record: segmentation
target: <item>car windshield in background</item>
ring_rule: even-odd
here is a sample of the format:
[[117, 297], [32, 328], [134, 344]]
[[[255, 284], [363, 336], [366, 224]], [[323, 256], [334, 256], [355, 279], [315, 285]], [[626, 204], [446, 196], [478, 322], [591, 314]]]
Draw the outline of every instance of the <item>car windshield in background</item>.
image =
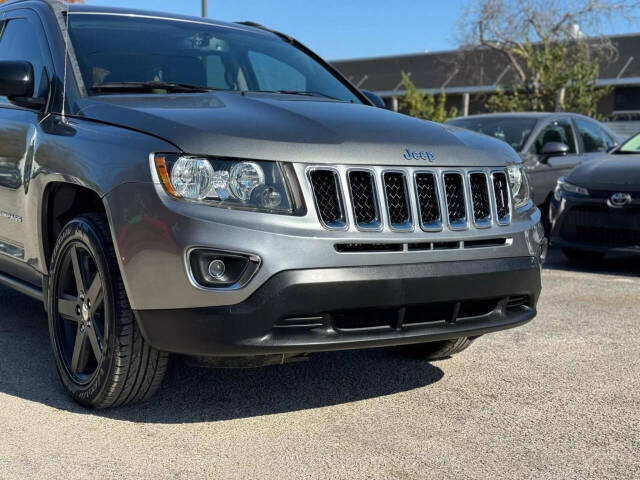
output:
[[462, 118], [451, 120], [449, 124], [491, 136], [507, 143], [517, 151], [521, 151], [534, 128], [536, 124], [536, 119], [510, 117], [494, 118]]
[[202, 22], [102, 14], [98, 15], [75, 13], [70, 16], [70, 36], [78, 61], [84, 82], [90, 94], [100, 94], [136, 92], [151, 93], [185, 93], [212, 90], [275, 92], [333, 99], [349, 102], [361, 103], [357, 96], [343, 83], [319, 63], [301, 50], [273, 34], [249, 31], [243, 27], [216, 25]]
[[640, 154], [640, 133], [639, 133], [629, 139], [617, 150], [613, 153], [620, 154]]

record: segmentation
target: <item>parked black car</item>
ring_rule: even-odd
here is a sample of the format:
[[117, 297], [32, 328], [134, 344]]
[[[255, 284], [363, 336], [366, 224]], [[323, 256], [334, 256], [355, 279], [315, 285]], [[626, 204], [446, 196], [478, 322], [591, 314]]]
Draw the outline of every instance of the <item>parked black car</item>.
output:
[[523, 160], [532, 188], [532, 198], [543, 213], [543, 218], [547, 220], [548, 206], [558, 178], [564, 175], [581, 162], [611, 150], [617, 146], [621, 140], [614, 132], [604, 125], [586, 116], [561, 112], [563, 113], [516, 113], [476, 115], [449, 120], [449, 124], [479, 132], [503, 140], [514, 148]]
[[566, 177], [559, 179], [551, 203], [552, 227], [552, 243], [563, 248], [569, 259], [577, 263], [601, 259], [608, 252], [623, 252], [640, 254], [640, 134], [637, 134], [611, 153], [579, 166]]

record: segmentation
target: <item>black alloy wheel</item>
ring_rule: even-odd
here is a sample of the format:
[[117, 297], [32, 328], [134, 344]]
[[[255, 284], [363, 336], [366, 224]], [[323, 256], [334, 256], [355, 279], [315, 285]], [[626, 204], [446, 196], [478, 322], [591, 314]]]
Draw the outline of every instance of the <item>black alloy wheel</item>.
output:
[[86, 214], [70, 221], [58, 236], [51, 261], [47, 305], [50, 336], [58, 373], [63, 384], [75, 401], [89, 408], [108, 408], [143, 401], [151, 397], [160, 386], [168, 365], [168, 354], [155, 349], [147, 343], [141, 333], [130, 305], [120, 272], [108, 222], [104, 214]]
[[70, 378], [79, 385], [85, 385], [92, 380], [103, 360], [109, 332], [109, 324], [104, 320], [110, 316], [109, 307], [105, 302], [102, 276], [89, 250], [79, 240], [68, 243], [64, 253], [56, 292], [55, 311], [53, 312], [55, 337], [60, 351], [63, 365]]

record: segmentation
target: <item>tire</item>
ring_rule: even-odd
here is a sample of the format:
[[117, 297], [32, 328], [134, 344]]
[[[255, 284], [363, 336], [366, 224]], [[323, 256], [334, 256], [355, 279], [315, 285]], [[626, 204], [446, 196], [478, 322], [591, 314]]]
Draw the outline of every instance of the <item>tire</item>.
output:
[[544, 230], [545, 235], [546, 239], [551, 237], [551, 195], [549, 195], [543, 204], [539, 208], [541, 215], [541, 219]]
[[586, 251], [567, 248], [563, 248], [563, 251], [571, 263], [580, 266], [591, 266], [595, 265], [603, 259], [605, 255], [603, 252], [591, 251]]
[[168, 365], [168, 354], [155, 350], [147, 344], [141, 334], [129, 303], [117, 262], [106, 216], [98, 214], [88, 214], [71, 220], [60, 233], [53, 251], [49, 279], [48, 317], [50, 337], [57, 369], [62, 382], [74, 400], [85, 407], [98, 409], [120, 406], [146, 400], [152, 396], [160, 386]]
[[401, 352], [406, 355], [415, 358], [420, 358], [426, 360], [438, 360], [448, 358], [468, 348], [473, 342], [475, 338], [460, 337], [460, 338], [435, 342], [407, 345], [398, 347]]

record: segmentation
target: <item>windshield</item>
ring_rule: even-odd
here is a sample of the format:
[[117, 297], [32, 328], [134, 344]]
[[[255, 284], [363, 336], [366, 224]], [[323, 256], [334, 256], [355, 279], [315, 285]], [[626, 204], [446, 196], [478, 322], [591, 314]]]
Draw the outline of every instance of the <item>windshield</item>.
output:
[[449, 121], [449, 124], [488, 135], [508, 143], [514, 150], [521, 151], [534, 128], [537, 122], [536, 119], [507, 117], [497, 117], [477, 118], [470, 117], [468, 118], [460, 118]]
[[168, 90], [188, 94], [190, 87], [237, 91], [283, 92], [302, 94], [358, 103], [362, 103], [350, 89], [319, 63], [301, 50], [273, 34], [249, 31], [243, 27], [224, 26], [198, 22], [105, 14], [93, 14], [71, 13], [69, 21], [70, 37], [74, 47], [84, 82], [90, 94], [121, 93], [125, 91], [135, 91], [136, 84], [142, 84], [140, 90], [151, 93], [163, 93], [162, 84], [179, 84], [185, 88]]
[[613, 153], [620, 154], [640, 154], [640, 132], [630, 138], [618, 149]]

